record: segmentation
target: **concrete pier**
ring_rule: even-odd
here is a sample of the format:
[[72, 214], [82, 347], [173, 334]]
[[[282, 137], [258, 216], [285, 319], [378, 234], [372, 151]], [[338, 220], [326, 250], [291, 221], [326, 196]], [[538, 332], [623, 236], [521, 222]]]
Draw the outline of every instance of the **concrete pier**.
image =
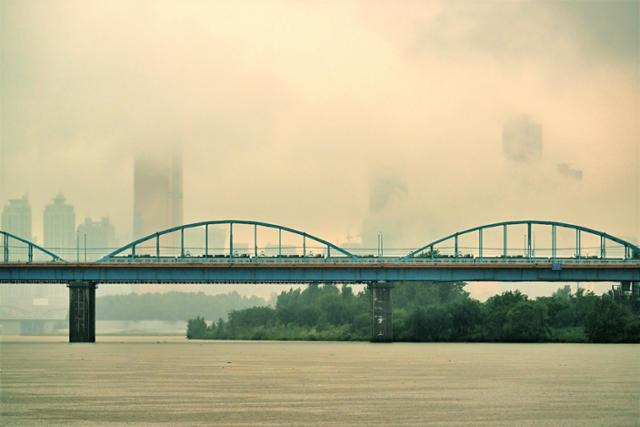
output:
[[68, 283], [69, 293], [69, 342], [95, 342], [95, 292], [97, 285], [95, 282], [85, 281], [76, 281]]
[[393, 287], [392, 283], [381, 281], [368, 283], [368, 287], [371, 292], [372, 319], [371, 328], [371, 342], [393, 342], [392, 308], [391, 303], [391, 291]]
[[620, 286], [620, 290], [624, 296], [630, 293], [631, 291], [631, 283], [633, 282], [627, 281], [622, 281]]

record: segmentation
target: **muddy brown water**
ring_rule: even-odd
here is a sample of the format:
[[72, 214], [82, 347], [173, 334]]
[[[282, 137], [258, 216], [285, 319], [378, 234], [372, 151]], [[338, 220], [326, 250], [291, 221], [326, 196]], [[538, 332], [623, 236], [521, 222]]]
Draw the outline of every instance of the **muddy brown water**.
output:
[[316, 342], [284, 342], [190, 341], [174, 337], [98, 337], [97, 344], [67, 344], [64, 337], [5, 337], [0, 340], [1, 425], [85, 425], [135, 423], [150, 425], [428, 425], [640, 425], [640, 345], [525, 344], [384, 344]]

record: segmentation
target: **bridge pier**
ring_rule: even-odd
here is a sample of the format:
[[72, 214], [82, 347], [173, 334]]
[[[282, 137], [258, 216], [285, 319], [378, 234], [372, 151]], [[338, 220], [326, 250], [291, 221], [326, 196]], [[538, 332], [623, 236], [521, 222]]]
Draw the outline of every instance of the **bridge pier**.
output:
[[392, 310], [391, 301], [391, 292], [393, 284], [385, 281], [369, 282], [368, 287], [371, 293], [372, 320], [371, 323], [371, 342], [393, 342]]
[[631, 294], [632, 300], [636, 301], [640, 301], [640, 282], [634, 281], [630, 283]]
[[94, 282], [88, 281], [74, 281], [68, 283], [69, 293], [69, 342], [95, 342], [95, 291], [98, 285]]

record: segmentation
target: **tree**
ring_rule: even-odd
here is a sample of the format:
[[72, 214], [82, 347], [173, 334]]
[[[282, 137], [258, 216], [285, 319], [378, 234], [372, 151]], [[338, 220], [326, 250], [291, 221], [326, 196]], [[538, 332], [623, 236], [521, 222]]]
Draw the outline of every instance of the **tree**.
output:
[[549, 319], [549, 326], [556, 328], [564, 328], [576, 325], [576, 298], [572, 295], [570, 286], [567, 285], [553, 293], [551, 297], [543, 297], [538, 299], [537, 301], [546, 305]]
[[229, 323], [232, 328], [249, 328], [259, 326], [267, 326], [275, 323], [277, 317], [275, 310], [270, 307], [267, 306], [263, 307], [254, 307], [246, 309], [232, 311], [229, 315]]
[[545, 305], [531, 301], [520, 301], [508, 310], [505, 319], [505, 323], [503, 329], [503, 339], [507, 341], [516, 342], [540, 342], [545, 340], [549, 334], [549, 329], [547, 323], [547, 314]]
[[346, 308], [345, 299], [340, 294], [330, 293], [321, 296], [318, 302], [324, 322], [325, 322], [331, 325], [339, 325], [348, 323], [353, 319], [350, 319], [349, 313]]
[[194, 319], [189, 319], [187, 327], [187, 339], [202, 338], [206, 337], [207, 326], [204, 318], [198, 316]]
[[478, 339], [478, 331], [484, 320], [483, 315], [482, 305], [479, 301], [466, 298], [460, 298], [447, 305], [447, 310], [450, 314], [451, 318], [451, 339], [455, 341], [466, 341]]
[[452, 322], [451, 316], [444, 307], [435, 305], [428, 308], [416, 308], [408, 316], [406, 323], [408, 327], [408, 338], [413, 341], [446, 341], [450, 339]]
[[629, 320], [626, 323], [624, 330], [624, 341], [630, 343], [640, 343], [640, 317], [636, 316], [629, 316]]
[[624, 307], [616, 303], [610, 295], [604, 295], [596, 301], [591, 312], [586, 315], [585, 322], [585, 330], [589, 339], [593, 342], [622, 342], [624, 337], [625, 320], [629, 313]]
[[465, 282], [399, 282], [394, 284], [392, 303], [394, 308], [406, 308], [427, 307], [434, 304], [445, 304], [460, 298], [468, 298], [468, 292], [464, 291]]
[[485, 310], [486, 321], [484, 325], [484, 338], [490, 341], [500, 341], [505, 339], [504, 334], [504, 326], [506, 322], [507, 314], [512, 307], [521, 302], [527, 301], [527, 296], [517, 290], [515, 291], [508, 291], [498, 295], [490, 297], [486, 302], [484, 306]]

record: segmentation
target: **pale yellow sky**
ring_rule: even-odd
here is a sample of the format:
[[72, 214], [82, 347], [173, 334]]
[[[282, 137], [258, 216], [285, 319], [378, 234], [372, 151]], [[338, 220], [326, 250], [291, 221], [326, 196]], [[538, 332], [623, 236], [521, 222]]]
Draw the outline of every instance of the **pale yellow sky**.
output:
[[[637, 2], [569, 3], [541, 2], [275, 2], [66, 1], [50, 2], [0, 0], [1, 98], [0, 202], [28, 193], [34, 212], [34, 233], [41, 242], [41, 209], [60, 191], [76, 206], [77, 218], [111, 216], [122, 244], [130, 238], [132, 218], [132, 152], [160, 144], [181, 143], [184, 151], [185, 220], [232, 218], [258, 219], [298, 228], [339, 243], [362, 235], [363, 226], [382, 231], [390, 245], [412, 247], [461, 229], [498, 220], [525, 218], [552, 219], [590, 226], [637, 242], [639, 234], [639, 99], [638, 6]], [[540, 160], [517, 164], [502, 155], [501, 124], [513, 115], [528, 114], [543, 126], [543, 148]], [[369, 192], [380, 181], [398, 182], [406, 189], [378, 212], [371, 212]], [[569, 163], [584, 173], [580, 182], [557, 173], [558, 163]]]

